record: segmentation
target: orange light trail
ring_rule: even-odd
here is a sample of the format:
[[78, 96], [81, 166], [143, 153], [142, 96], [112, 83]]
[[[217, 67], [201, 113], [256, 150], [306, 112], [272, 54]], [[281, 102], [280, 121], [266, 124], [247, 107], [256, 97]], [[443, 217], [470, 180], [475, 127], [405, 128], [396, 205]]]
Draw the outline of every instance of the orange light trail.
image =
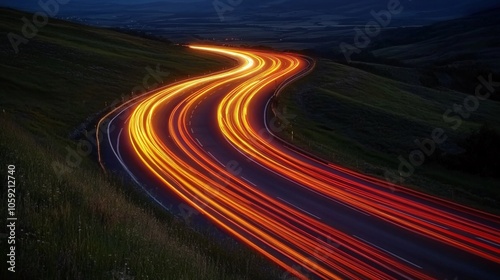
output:
[[[500, 232], [496, 229], [487, 226], [435, 208], [431, 208], [426, 205], [362, 184], [300, 160], [266, 140], [256, 131], [248, 116], [236, 113], [243, 108], [254, 108], [253, 101], [266, 85], [258, 85], [253, 89], [246, 91], [234, 91], [227, 95], [219, 106], [218, 116], [219, 120], [219, 126], [225, 137], [236, 147], [255, 160], [280, 174], [284, 174], [301, 185], [306, 186], [323, 194], [395, 224], [421, 234], [449, 244], [500, 264], [500, 249], [487, 242], [481, 242], [469, 236], [450, 231], [450, 227], [459, 232], [474, 235], [497, 244], [500, 243]], [[351, 171], [351, 176], [361, 179], [366, 179], [366, 176], [361, 176]], [[371, 184], [378, 184], [386, 188], [388, 184], [371, 180]], [[465, 208], [474, 215], [485, 215]]]
[[[496, 243], [500, 243], [500, 234], [495, 229], [451, 213], [416, 202], [388, 192], [389, 184], [333, 165], [314, 164], [300, 160], [275, 142], [265, 139], [256, 129], [260, 126], [252, 121], [250, 110], [257, 107], [256, 103], [271, 92], [275, 84], [287, 82], [309, 69], [307, 60], [294, 54], [266, 52], [217, 47], [193, 46], [193, 49], [220, 54], [238, 60], [239, 66], [229, 70], [181, 82], [153, 93], [134, 105], [126, 130], [134, 154], [152, 176], [215, 224], [299, 278], [305, 279], [305, 275], [291, 264], [299, 264], [322, 279], [398, 279], [402, 278], [433, 279], [422, 271], [375, 247], [330, 226], [263, 192], [216, 161], [197, 141], [189, 130], [188, 124], [194, 111], [209, 95], [219, 91], [227, 85], [236, 85], [222, 97], [217, 107], [216, 122], [225, 139], [236, 149], [262, 166], [295, 182], [299, 185], [341, 202], [398, 226], [496, 262], [500, 264], [500, 250], [487, 242], [480, 242], [471, 235]], [[342, 171], [358, 180], [336, 175], [332, 170]], [[381, 189], [368, 185], [378, 185]], [[421, 199], [429, 199], [422, 194]], [[327, 241], [333, 239], [335, 245]]]

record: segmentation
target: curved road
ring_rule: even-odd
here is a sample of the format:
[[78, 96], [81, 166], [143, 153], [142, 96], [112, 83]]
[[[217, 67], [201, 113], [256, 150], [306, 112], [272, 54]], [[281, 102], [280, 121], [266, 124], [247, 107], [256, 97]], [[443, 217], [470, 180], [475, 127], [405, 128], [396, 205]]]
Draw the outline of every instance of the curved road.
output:
[[[315, 159], [288, 146], [273, 135], [273, 131], [278, 130], [289, 121], [286, 112], [276, 112], [278, 116], [273, 118], [268, 111], [274, 92], [287, 84], [307, 74], [315, 65], [311, 60], [294, 54], [200, 46], [191, 48], [206, 52], [211, 52], [235, 59], [239, 64], [235, 68], [177, 83], [130, 101], [112, 111], [99, 122], [100, 139], [99, 158], [101, 165], [108, 170], [123, 170], [160, 203], [164, 197], [172, 194], [229, 234], [262, 254], [288, 271], [282, 278], [322, 279], [497, 279], [500, 274], [500, 218], [400, 187]], [[165, 192], [157, 194], [158, 187]]]

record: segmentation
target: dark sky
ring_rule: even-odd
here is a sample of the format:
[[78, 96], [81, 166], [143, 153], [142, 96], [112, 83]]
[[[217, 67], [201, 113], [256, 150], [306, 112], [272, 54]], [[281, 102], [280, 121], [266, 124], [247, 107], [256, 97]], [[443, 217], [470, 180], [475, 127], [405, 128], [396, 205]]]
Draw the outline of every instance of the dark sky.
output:
[[[309, 5], [314, 7], [323, 6], [326, 8], [331, 8], [337, 5], [356, 4], [361, 4], [361, 3], [382, 5], [387, 4], [388, 0], [360, 0], [356, 1], [350, 0], [240, 0], [242, 5], [265, 6], [273, 4], [279, 4], [305, 7]], [[414, 7], [427, 8], [437, 7], [441, 8], [447, 6], [452, 7], [458, 5], [469, 4], [476, 3], [478, 6], [499, 4], [500, 1], [496, 0], [400, 0], [403, 5], [410, 5]], [[105, 3], [132, 4], [158, 2], [162, 2], [167, 5], [171, 3], [191, 5], [194, 10], [198, 8], [195, 3], [202, 4], [211, 4], [214, 0], [70, 0], [70, 2], [79, 3], [90, 3], [103, 4]], [[35, 4], [39, 1], [33, 0], [26, 0], [22, 1], [16, 0], [1, 0], [0, 5], [12, 6], [13, 5], [25, 5], [30, 3]], [[229, 0], [218, 0], [222, 2], [229, 3]], [[235, 3], [239, 0], [234, 0]]]
[[[380, 10], [386, 8], [389, 1], [399, 1], [397, 0], [285, 0], [216, 0], [223, 3], [234, 3], [241, 2], [233, 8], [238, 8], [241, 13], [251, 13], [262, 12], [281, 13], [295, 11], [312, 11], [351, 17], [354, 13], [369, 14], [370, 10]], [[91, 11], [102, 11], [111, 7], [118, 9], [124, 5], [142, 4], [140, 9], [144, 11], [149, 8], [153, 11], [161, 10], [174, 13], [178, 12], [198, 14], [213, 13], [214, 9], [213, 4], [214, 0], [70, 0], [61, 11], [62, 15], [70, 10]], [[421, 17], [432, 13], [434, 17], [446, 18], [463, 16], [483, 10], [492, 6], [500, 6], [500, 0], [399, 0], [401, 5], [405, 7], [405, 16]], [[0, 0], [0, 6], [7, 6], [30, 11], [39, 11], [38, 0]], [[146, 3], [155, 3], [150, 5]], [[117, 5], [108, 5], [113, 3]]]

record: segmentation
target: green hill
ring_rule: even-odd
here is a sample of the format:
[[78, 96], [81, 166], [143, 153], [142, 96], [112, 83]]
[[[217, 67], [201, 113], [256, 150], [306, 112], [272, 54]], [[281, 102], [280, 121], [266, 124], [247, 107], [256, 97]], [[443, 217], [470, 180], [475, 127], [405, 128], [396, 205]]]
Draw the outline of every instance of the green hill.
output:
[[[498, 85], [500, 81], [500, 8], [495, 8], [465, 17], [433, 24], [428, 26], [387, 29], [372, 39], [369, 47], [352, 56], [354, 61], [346, 63], [344, 55], [338, 50], [318, 53], [324, 58], [319, 60], [316, 71], [299, 84], [285, 91], [277, 103], [297, 116], [282, 137], [328, 160], [432, 194], [461, 203], [500, 214], [499, 165], [500, 149], [500, 98]], [[448, 138], [442, 144], [436, 145], [425, 159], [423, 165], [415, 167], [411, 175], [406, 177], [408, 168], [399, 170], [404, 161], [409, 161], [409, 155], [420, 147], [422, 142], [431, 137], [436, 129], [443, 130]], [[481, 95], [493, 90], [485, 100], [476, 98], [476, 88]]]
[[[18, 279], [254, 279], [276, 278], [276, 269], [258, 255], [232, 243], [214, 239], [190, 229], [188, 225], [178, 221], [154, 205], [130, 185], [115, 178], [104, 176], [95, 161], [86, 156], [79, 165], [59, 178], [51, 167], [55, 161], [64, 162], [68, 154], [67, 149], [76, 148], [76, 143], [70, 139], [81, 124], [91, 122], [97, 113], [105, 111], [112, 101], [127, 100], [133, 91], [138, 94], [148, 87], [153, 88], [185, 77], [229, 67], [233, 62], [214, 56], [200, 55], [186, 48], [146, 38], [137, 37], [109, 30], [88, 27], [53, 19], [25, 44], [21, 44], [17, 55], [5, 35], [11, 33], [21, 34], [23, 16], [31, 20], [32, 15], [0, 8], [0, 74], [0, 157], [2, 176], [7, 176], [7, 164], [15, 164], [17, 227], [16, 275]], [[7, 252], [4, 228], [1, 233], [2, 252]], [[3, 202], [7, 201], [7, 193], [3, 187], [0, 197]], [[13, 276], [2, 269], [1, 280]], [[7, 203], [1, 203], [0, 212], [7, 213]], [[146, 87], [142, 80], [151, 76]], [[2, 263], [6, 262], [4, 253]]]
[[[500, 39], [498, 35], [500, 31], [500, 7], [499, 7], [465, 17], [416, 28], [398, 28], [382, 32], [379, 36], [373, 38], [372, 44], [357, 57], [360, 61], [374, 63], [369, 65], [362, 63], [354, 64], [358, 67], [371, 71], [377, 71], [382, 74], [386, 74], [395, 79], [408, 81], [404, 74], [411, 74], [413, 83], [435, 88], [446, 88], [466, 93], [474, 92], [478, 76], [492, 74], [496, 80], [500, 80]], [[499, 95], [494, 95], [491, 99], [500, 100]], [[392, 68], [382, 64], [389, 64], [399, 66]]]
[[[329, 161], [348, 166], [359, 171], [392, 180], [397, 177], [398, 183], [461, 203], [498, 213], [500, 209], [500, 196], [498, 172], [492, 170], [498, 167], [498, 157], [500, 153], [495, 142], [500, 128], [500, 103], [490, 99], [479, 101], [476, 108], [463, 118], [453, 111], [455, 107], [463, 104], [474, 92], [468, 94], [446, 89], [436, 89], [397, 80], [349, 66], [340, 64], [328, 59], [318, 59], [316, 70], [302, 81], [286, 89], [276, 101], [276, 106], [282, 107], [276, 111], [286, 110], [287, 114], [296, 116], [281, 134], [284, 139]], [[436, 145], [434, 153], [426, 157], [424, 165], [415, 167], [414, 173], [407, 177], [386, 176], [388, 172], [398, 175], [400, 156], [407, 160], [411, 152], [420, 148], [414, 141], [423, 141], [432, 137], [432, 132], [438, 128], [442, 128], [448, 138], [440, 145]], [[477, 164], [477, 168], [470, 168], [470, 163]]]

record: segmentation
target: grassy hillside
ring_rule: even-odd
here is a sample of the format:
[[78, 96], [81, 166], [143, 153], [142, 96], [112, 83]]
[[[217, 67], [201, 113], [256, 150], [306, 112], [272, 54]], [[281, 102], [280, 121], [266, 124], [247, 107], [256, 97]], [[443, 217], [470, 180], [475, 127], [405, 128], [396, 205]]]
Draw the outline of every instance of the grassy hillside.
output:
[[[491, 100], [481, 101], [477, 110], [464, 120], [457, 130], [451, 128], [455, 123], [444, 122], [443, 116], [448, 109], [452, 109], [455, 104], [463, 104], [464, 100], [469, 94], [448, 90], [438, 90], [394, 80], [352, 67], [336, 63], [327, 59], [320, 59], [316, 70], [307, 78], [284, 91], [277, 101], [277, 107], [286, 107], [288, 114], [296, 114], [288, 128], [280, 134], [283, 138], [330, 161], [346, 165], [363, 172], [384, 178], [387, 170], [398, 172], [399, 154], [407, 160], [411, 151], [417, 149], [415, 141], [431, 138], [434, 128], [442, 128], [449, 137], [426, 161], [424, 165], [415, 168], [415, 174], [404, 180], [402, 184], [455, 201], [497, 213], [500, 213], [500, 179], [465, 172], [461, 170], [449, 168], [441, 159], [463, 154], [464, 143], [471, 134], [486, 124], [495, 129], [500, 129], [500, 103]], [[411, 81], [411, 72], [405, 73]], [[492, 150], [484, 152], [492, 154]]]
[[[496, 34], [500, 33], [500, 7], [491, 9], [465, 17], [416, 28], [400, 28], [384, 31], [379, 36], [374, 37], [370, 47], [354, 58], [363, 62], [352, 64], [357, 67], [403, 81], [410, 81], [407, 76], [411, 76], [411, 83], [439, 89], [446, 88], [467, 93], [474, 92], [477, 82], [477, 77], [481, 75], [493, 74], [496, 80], [500, 80], [500, 37]], [[490, 97], [495, 100], [500, 100], [498, 94]]]
[[[480, 101], [470, 114], [458, 117], [459, 112], [445, 113], [449, 110], [455, 111], [474, 95], [479, 82], [478, 77], [490, 78], [496, 84], [500, 79], [500, 40], [497, 35], [500, 28], [500, 8], [495, 8], [465, 17], [421, 27], [389, 29], [374, 37], [369, 47], [353, 57], [357, 61], [344, 65], [333, 62], [346, 63], [343, 54], [329, 51], [319, 62], [317, 71], [280, 97], [279, 106], [286, 107], [298, 116], [282, 136], [289, 139], [297, 144], [329, 160], [348, 165], [363, 172], [386, 178], [388, 170], [398, 175], [400, 154], [407, 161], [411, 152], [418, 148], [415, 142], [430, 138], [435, 128], [442, 128], [449, 138], [430, 155], [426, 157], [423, 166], [416, 167], [413, 175], [408, 178], [398, 178], [400, 183], [429, 193], [500, 214], [500, 182], [498, 173], [500, 152], [497, 144], [500, 139], [500, 87], [484, 101]], [[463, 120], [455, 130], [458, 119]]]
[[429, 66], [459, 65], [468, 63], [493, 68], [496, 72], [500, 71], [498, 63], [500, 59], [500, 39], [497, 35], [500, 27], [500, 6], [465, 17], [441, 22], [427, 26], [416, 28], [401, 28], [385, 31], [375, 38], [370, 50], [377, 56], [400, 61], [405, 64], [422, 67]]
[[[273, 278], [276, 273], [270, 264], [259, 256], [238, 246], [227, 245], [194, 231], [155, 206], [128, 184], [111, 177], [105, 177], [92, 158], [85, 157], [80, 165], [59, 178], [51, 167], [55, 161], [64, 162], [68, 153], [66, 147], [75, 148], [76, 143], [69, 139], [81, 123], [89, 121], [113, 102], [127, 99], [133, 90], [142, 91], [143, 79], [159, 67], [161, 74], [149, 83], [155, 87], [192, 75], [227, 67], [233, 63], [219, 57], [200, 55], [182, 47], [111, 31], [82, 26], [57, 20], [53, 20], [25, 45], [21, 45], [19, 55], [14, 53], [4, 34], [15, 32], [19, 34], [22, 26], [21, 17], [30, 15], [11, 10], [0, 9], [2, 16], [0, 22], [0, 85], [0, 158], [2, 174], [6, 178], [8, 164], [16, 165], [17, 255], [16, 272], [17, 279], [258, 279]], [[1, 240], [2, 252], [7, 252], [4, 226]], [[2, 279], [6, 279], [5, 254], [3, 254]], [[0, 210], [3, 218], [8, 204], [1, 202]], [[0, 199], [5, 202], [7, 198], [6, 190], [2, 188]], [[264, 266], [272, 269], [264, 271]]]

